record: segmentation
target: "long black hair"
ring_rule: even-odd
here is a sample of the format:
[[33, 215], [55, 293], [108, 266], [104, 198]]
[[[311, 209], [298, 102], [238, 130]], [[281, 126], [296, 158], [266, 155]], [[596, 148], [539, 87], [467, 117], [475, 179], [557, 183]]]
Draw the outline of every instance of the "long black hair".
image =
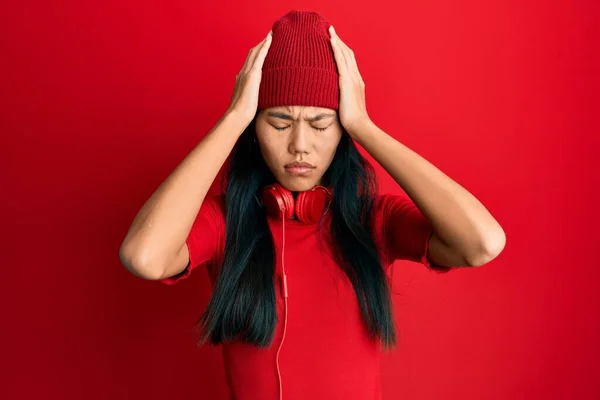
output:
[[[210, 343], [215, 345], [228, 340], [240, 340], [267, 348], [272, 342], [277, 320], [275, 287], [274, 283], [275, 265], [274, 243], [269, 228], [266, 212], [258, 200], [261, 187], [276, 181], [263, 159], [256, 137], [255, 118], [251, 124], [244, 130], [233, 149], [229, 159], [228, 171], [222, 184], [225, 191], [226, 228], [225, 249], [222, 263], [208, 306], [198, 321], [197, 327], [202, 334], [199, 346], [210, 339]], [[324, 174], [321, 184], [332, 188], [334, 194], [330, 208], [331, 216], [331, 232], [328, 243], [336, 260], [354, 287], [362, 318], [372, 340], [381, 340], [384, 349], [388, 349], [397, 343], [389, 285], [375, 243], [372, 227], [371, 214], [377, 183], [372, 166], [360, 153], [348, 133], [342, 127], [343, 133], [330, 166]]]

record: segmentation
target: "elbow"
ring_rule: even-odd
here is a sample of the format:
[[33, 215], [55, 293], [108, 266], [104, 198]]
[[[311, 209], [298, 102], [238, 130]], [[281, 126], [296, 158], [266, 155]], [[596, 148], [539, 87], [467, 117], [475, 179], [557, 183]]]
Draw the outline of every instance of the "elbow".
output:
[[151, 258], [147, 256], [142, 252], [134, 249], [129, 245], [123, 243], [119, 251], [119, 257], [122, 264], [127, 271], [140, 278], [148, 280], [158, 280], [162, 278], [163, 273], [163, 269], [158, 266], [157, 263], [152, 262]]
[[496, 258], [504, 249], [506, 242], [506, 236], [503, 230], [500, 227], [499, 231], [486, 240], [482, 241], [482, 245], [477, 247], [480, 249], [477, 253], [465, 258], [469, 266], [476, 267], [487, 264]]

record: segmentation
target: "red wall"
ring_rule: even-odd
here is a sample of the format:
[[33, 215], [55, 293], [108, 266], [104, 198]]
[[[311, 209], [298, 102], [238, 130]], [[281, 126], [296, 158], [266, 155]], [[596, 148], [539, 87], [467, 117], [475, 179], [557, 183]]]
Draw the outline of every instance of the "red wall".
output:
[[[383, 398], [411, 400], [446, 399], [596, 399], [600, 397], [599, 334], [598, 188], [599, 180], [591, 159], [598, 151], [598, 46], [592, 31], [598, 24], [598, 2], [576, 2], [439, 0], [396, 2], [307, 2], [283, 7], [281, 2], [215, 2], [82, 1], [44, 2], [31, 0], [4, 4], [0, 13], [1, 172], [3, 180], [3, 298], [2, 392], [5, 399], [218, 399], [227, 395], [219, 347], [196, 349], [192, 327], [209, 299], [208, 277], [203, 272], [174, 287], [135, 278], [120, 265], [117, 251], [134, 216], [148, 196], [214, 124], [227, 107], [235, 78], [250, 48], [264, 37], [274, 20], [293, 8], [323, 12], [355, 53], [367, 87], [367, 105], [374, 122], [422, 155], [478, 197], [505, 228], [508, 242], [502, 255], [484, 267], [438, 276], [413, 263], [397, 263], [394, 288], [401, 343], [396, 352], [384, 355]], [[395, 184], [379, 167], [382, 191], [397, 191]]]

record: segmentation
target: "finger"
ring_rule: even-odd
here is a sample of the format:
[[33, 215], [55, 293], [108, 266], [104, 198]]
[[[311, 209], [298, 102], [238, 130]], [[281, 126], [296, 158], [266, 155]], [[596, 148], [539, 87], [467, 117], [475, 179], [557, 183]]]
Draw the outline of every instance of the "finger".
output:
[[362, 82], [362, 78], [359, 71], [354, 53], [354, 51], [347, 46], [339, 37], [335, 31], [335, 28], [332, 27], [333, 33], [342, 50], [348, 71], [348, 73], [352, 75], [358, 81]]
[[247, 73], [252, 67], [259, 51], [264, 45], [267, 40], [268, 40], [269, 34], [261, 41], [261, 42], [251, 49], [249, 54], [244, 65], [244, 68], [242, 69], [242, 73]]
[[272, 32], [270, 31], [261, 47], [257, 53], [253, 63], [252, 69], [253, 68], [260, 70], [262, 69], [266, 55], [268, 52], [268, 50], [272, 41]]
[[341, 45], [340, 44], [337, 36], [333, 27], [334, 26], [330, 26], [329, 30], [331, 35], [331, 42], [336, 62], [337, 63], [340, 75], [344, 74], [345, 75], [347, 71], [347, 67], [346, 62]]
[[353, 73], [351, 64], [352, 62], [350, 54], [350, 50], [348, 46], [341, 39], [335, 30], [335, 29], [332, 25], [332, 30], [335, 37], [335, 42], [339, 45], [348, 73]]
[[250, 61], [253, 57], [253, 52], [255, 52], [255, 48], [252, 48], [248, 53], [243, 66], [238, 75], [239, 76], [245, 74], [250, 63]]
[[359, 82], [363, 83], [364, 85], [364, 82], [360, 73], [355, 56], [354, 52], [350, 49], [349, 48], [349, 52], [351, 60], [350, 64], [350, 69], [354, 71]]
[[340, 45], [341, 46], [345, 61], [349, 71], [353, 70], [352, 69], [352, 59], [350, 53], [350, 48], [338, 37], [336, 38], [338, 38]]
[[251, 67], [254, 63], [254, 61], [259, 50], [265, 43], [269, 38], [270, 34], [270, 31], [269, 34], [258, 44], [250, 50], [243, 67], [241, 71], [241, 73], [246, 73]]
[[238, 76], [244, 73], [250, 60], [252, 55], [252, 51], [255, 49], [253, 47], [249, 52], [242, 67]]

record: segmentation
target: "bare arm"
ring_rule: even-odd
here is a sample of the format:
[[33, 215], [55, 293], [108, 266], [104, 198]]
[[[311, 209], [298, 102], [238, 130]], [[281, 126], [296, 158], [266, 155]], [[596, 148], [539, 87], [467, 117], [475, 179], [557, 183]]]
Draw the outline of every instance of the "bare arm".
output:
[[189, 253], [186, 242], [194, 222], [210, 186], [242, 133], [252, 121], [257, 111], [259, 90], [264, 60], [271, 42], [271, 31], [258, 45], [251, 49], [244, 65], [237, 78], [229, 108], [216, 125], [184, 159], [148, 199], [136, 216], [120, 248], [120, 259], [124, 266], [135, 275], [148, 279], [160, 279], [172, 276], [184, 270], [188, 263]]
[[196, 216], [211, 185], [240, 135], [247, 125], [244, 118], [240, 118], [234, 113], [226, 113], [210, 132], [196, 146], [161, 184], [145, 203], [136, 216], [120, 248], [120, 257], [123, 264], [133, 274], [146, 279], [159, 279], [165, 276], [170, 276], [182, 271], [186, 267], [188, 260], [188, 252], [185, 242]]
[[340, 72], [340, 120], [348, 132], [392, 177], [431, 222], [435, 231], [430, 240], [429, 253], [434, 263], [445, 266], [478, 266], [483, 265], [498, 256], [505, 246], [506, 237], [502, 228], [481, 202], [464, 188], [454, 181], [425, 159], [389, 135], [374, 124], [366, 112], [365, 85], [358, 69], [354, 53], [339, 37], [330, 26], [331, 41], [337, 65]]
[[482, 266], [498, 256], [505, 246], [505, 234], [502, 228], [481, 202], [465, 189], [446, 175], [425, 159], [376, 126], [371, 120], [362, 125], [356, 124], [357, 130], [350, 133], [392, 177], [409, 196], [423, 213], [432, 223], [435, 231], [431, 239], [429, 249], [431, 259], [437, 264], [447, 266]]

